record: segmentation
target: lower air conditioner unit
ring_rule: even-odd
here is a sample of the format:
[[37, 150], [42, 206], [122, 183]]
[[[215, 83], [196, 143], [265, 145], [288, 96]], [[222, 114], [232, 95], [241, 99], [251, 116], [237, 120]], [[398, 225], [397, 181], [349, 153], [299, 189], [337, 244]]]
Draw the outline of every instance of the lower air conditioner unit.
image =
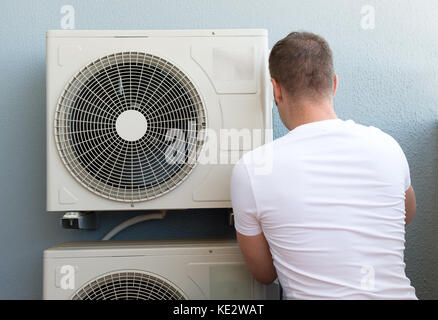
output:
[[256, 281], [247, 270], [246, 266], [237, 243], [231, 240], [205, 240], [201, 241], [183, 240], [121, 241], [79, 242], [63, 243], [44, 251], [43, 266], [43, 299], [99, 300], [106, 299], [176, 300], [195, 299], [279, 299], [278, 287], [274, 284], [267, 286]]

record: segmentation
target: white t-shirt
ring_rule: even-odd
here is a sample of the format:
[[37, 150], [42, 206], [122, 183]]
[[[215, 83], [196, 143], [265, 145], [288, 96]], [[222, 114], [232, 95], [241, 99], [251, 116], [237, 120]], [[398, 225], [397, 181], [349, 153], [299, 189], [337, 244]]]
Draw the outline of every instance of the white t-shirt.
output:
[[392, 137], [378, 129], [357, 124], [351, 120], [334, 119], [309, 123], [299, 126], [281, 138], [245, 154], [234, 168], [231, 189], [236, 231], [244, 235], [251, 236], [263, 233], [268, 242], [279, 279], [286, 299], [416, 299], [415, 291], [405, 273], [404, 253], [405, 233], [405, 191], [410, 187], [410, 176], [407, 160], [399, 145]]

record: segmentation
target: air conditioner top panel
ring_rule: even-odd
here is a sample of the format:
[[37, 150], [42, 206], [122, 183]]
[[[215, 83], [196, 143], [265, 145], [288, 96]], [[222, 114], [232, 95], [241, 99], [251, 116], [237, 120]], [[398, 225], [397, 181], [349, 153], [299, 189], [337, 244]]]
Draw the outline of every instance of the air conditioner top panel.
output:
[[216, 254], [233, 254], [240, 251], [236, 240], [230, 239], [161, 239], [155, 240], [133, 241], [93, 241], [89, 242], [85, 241], [71, 242], [67, 242], [59, 244], [44, 251], [44, 258], [60, 258], [83, 257], [122, 256], [168, 254], [205, 254], [207, 250], [211, 250]]
[[47, 30], [47, 38], [94, 38], [117, 37], [163, 37], [200, 37], [223, 36], [228, 37], [243, 36], [248, 37], [252, 36], [261, 37], [267, 37], [268, 33], [267, 29], [203, 29], [198, 30], [193, 30]]

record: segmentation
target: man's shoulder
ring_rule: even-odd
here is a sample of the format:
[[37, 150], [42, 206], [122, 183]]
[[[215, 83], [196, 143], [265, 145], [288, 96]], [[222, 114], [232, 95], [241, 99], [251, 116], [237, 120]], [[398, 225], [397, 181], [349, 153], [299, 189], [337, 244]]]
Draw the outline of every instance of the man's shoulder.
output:
[[280, 142], [281, 138], [262, 145], [261, 145], [250, 151], [246, 152], [236, 164], [234, 170], [235, 171], [246, 171], [250, 177], [265, 177], [270, 176], [273, 171], [275, 164], [284, 154], [282, 146]]
[[388, 133], [377, 127], [373, 126], [367, 126], [360, 124], [355, 124], [356, 126], [362, 130], [363, 130], [364, 134], [368, 136], [369, 137], [373, 137], [378, 141], [383, 144], [387, 144], [399, 146], [399, 145], [395, 138]]
[[258, 165], [263, 162], [264, 162], [268, 159], [273, 158], [276, 149], [278, 149], [281, 138], [274, 140], [265, 144], [259, 146], [252, 150], [245, 153], [238, 162], [238, 164], [243, 164], [247, 166], [251, 166]]

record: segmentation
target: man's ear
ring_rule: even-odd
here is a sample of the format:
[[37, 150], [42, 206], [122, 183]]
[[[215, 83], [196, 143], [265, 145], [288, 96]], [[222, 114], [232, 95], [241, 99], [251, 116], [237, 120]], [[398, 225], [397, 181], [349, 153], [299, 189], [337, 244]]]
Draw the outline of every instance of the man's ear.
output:
[[281, 88], [278, 82], [273, 78], [271, 78], [271, 82], [273, 87], [273, 93], [275, 102], [277, 105], [282, 102], [283, 99], [282, 92]]
[[334, 97], [338, 87], [338, 76], [336, 75], [334, 75], [334, 80], [333, 93], [333, 97]]

